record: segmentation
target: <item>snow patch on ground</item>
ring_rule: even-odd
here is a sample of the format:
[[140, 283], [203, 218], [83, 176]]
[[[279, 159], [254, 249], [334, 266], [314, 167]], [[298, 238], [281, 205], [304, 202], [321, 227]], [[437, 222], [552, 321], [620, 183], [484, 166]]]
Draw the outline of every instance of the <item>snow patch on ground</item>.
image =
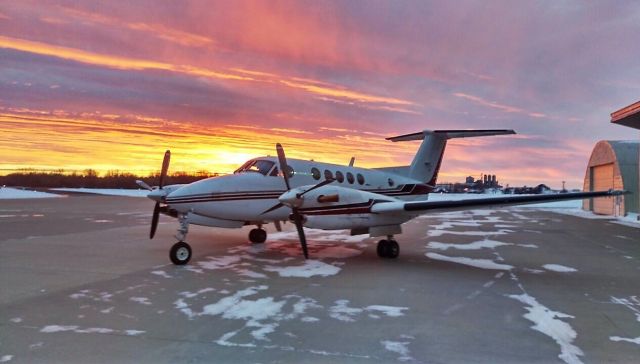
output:
[[7, 187], [0, 187], [0, 200], [5, 199], [25, 199], [48, 198], [53, 198], [64, 197], [66, 196], [55, 194], [35, 191], [29, 190], [25, 190]]
[[577, 269], [557, 264], [546, 264], [542, 266], [542, 267], [547, 270], [557, 272], [575, 272], [578, 270]]
[[144, 297], [130, 297], [130, 301], [145, 305], [151, 305], [151, 303], [148, 298]]
[[72, 192], [93, 194], [104, 195], [117, 196], [136, 197], [145, 197], [149, 194], [149, 190], [133, 189], [110, 189], [88, 188], [53, 188], [49, 190], [67, 192]]
[[414, 359], [409, 355], [410, 353], [408, 346], [411, 343], [408, 341], [393, 341], [385, 340], [380, 342], [386, 350], [392, 352], [399, 354], [398, 361], [410, 361]]
[[12, 355], [4, 355], [0, 357], [0, 363], [8, 362], [12, 360], [14, 356]]
[[219, 257], [208, 257], [209, 261], [203, 261], [197, 262], [202, 268], [210, 270], [225, 269], [230, 268], [234, 264], [238, 263], [242, 258], [239, 256], [223, 256]]
[[71, 332], [85, 334], [124, 334], [130, 336], [145, 333], [145, 331], [137, 330], [117, 330], [106, 328], [100, 328], [92, 327], [83, 329], [78, 326], [74, 325], [49, 325], [42, 328], [39, 332], [46, 333]]
[[467, 236], [482, 236], [503, 235], [514, 232], [511, 230], [505, 229], [501, 229], [497, 231], [458, 231], [436, 230], [432, 230], [428, 231], [428, 236], [432, 237], [436, 237], [441, 236], [445, 234], [449, 234]]
[[632, 296], [628, 298], [623, 298], [611, 297], [611, 301], [612, 303], [622, 305], [626, 307], [633, 312], [636, 316], [637, 321], [640, 322], [640, 299], [636, 296]]
[[151, 274], [157, 275], [166, 278], [174, 278], [168, 274], [164, 271], [160, 270], [155, 270], [157, 271], [152, 271]]
[[277, 272], [282, 277], [292, 277], [309, 278], [315, 276], [320, 276], [325, 277], [335, 275], [339, 273], [341, 269], [333, 265], [316, 260], [306, 260], [302, 266], [276, 266], [268, 265], [263, 268], [265, 271], [272, 272]]
[[346, 322], [354, 322], [357, 316], [365, 312], [370, 313], [369, 318], [379, 318], [379, 316], [374, 314], [375, 312], [384, 314], [388, 317], [398, 317], [404, 315], [403, 311], [408, 310], [408, 307], [401, 307], [381, 305], [372, 305], [360, 308], [358, 307], [349, 307], [349, 300], [344, 299], [335, 301], [334, 305], [329, 308], [329, 316], [335, 319]]
[[187, 291], [183, 291], [178, 294], [180, 295], [187, 298], [192, 298], [196, 297], [201, 294], [215, 291], [215, 289], [210, 287], [205, 288], [201, 289], [194, 293]]
[[628, 342], [640, 345], [640, 337], [634, 338], [635, 339], [629, 338], [624, 338], [616, 336], [611, 336], [610, 339], [611, 341], [618, 342]]
[[563, 318], [575, 318], [564, 313], [553, 311], [539, 303], [535, 298], [527, 294], [509, 295], [508, 297], [517, 300], [526, 305], [525, 308], [528, 312], [522, 316], [535, 324], [531, 328], [552, 338], [560, 347], [561, 351], [559, 358], [569, 364], [582, 363], [579, 357], [584, 355], [583, 351], [572, 343], [577, 337], [576, 331], [567, 323], [561, 320]]
[[510, 243], [506, 243], [494, 240], [484, 239], [485, 240], [476, 241], [471, 243], [465, 244], [452, 244], [436, 242], [432, 242], [427, 245], [428, 248], [442, 250], [448, 250], [449, 248], [461, 250], [479, 250], [485, 248], [493, 249], [500, 246], [514, 245]]
[[488, 259], [475, 259], [464, 257], [452, 257], [443, 255], [436, 253], [426, 253], [426, 256], [431, 259], [450, 262], [461, 264], [474, 267], [483, 269], [498, 270], [509, 270], [513, 269], [513, 266], [505, 264], [501, 264], [497, 263], [492, 260]]

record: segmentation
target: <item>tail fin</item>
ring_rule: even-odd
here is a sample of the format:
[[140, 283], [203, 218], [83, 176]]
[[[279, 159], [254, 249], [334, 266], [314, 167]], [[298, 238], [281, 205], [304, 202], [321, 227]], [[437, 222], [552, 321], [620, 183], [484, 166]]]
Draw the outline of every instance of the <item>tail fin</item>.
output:
[[446, 144], [448, 139], [485, 136], [516, 134], [514, 130], [506, 129], [493, 129], [489, 130], [435, 130], [437, 131], [425, 130], [420, 132], [388, 138], [386, 139], [395, 142], [404, 141], [423, 140], [410, 166], [409, 177], [418, 180], [425, 181], [426, 185], [435, 186], [438, 174], [443, 157]]

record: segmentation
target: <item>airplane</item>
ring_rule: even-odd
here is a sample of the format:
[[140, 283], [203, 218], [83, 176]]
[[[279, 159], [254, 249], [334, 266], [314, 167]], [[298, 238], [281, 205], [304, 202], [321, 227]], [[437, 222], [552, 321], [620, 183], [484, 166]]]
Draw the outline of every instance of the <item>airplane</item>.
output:
[[269, 156], [253, 158], [242, 165], [232, 174], [209, 178], [183, 185], [164, 185], [170, 161], [170, 150], [165, 151], [158, 186], [153, 188], [143, 181], [135, 181], [138, 185], [150, 191], [148, 198], [155, 201], [149, 238], [154, 238], [161, 213], [178, 219], [177, 242], [170, 248], [169, 257], [174, 265], [186, 265], [192, 257], [192, 250], [186, 239], [190, 224], [221, 228], [240, 228], [247, 225], [256, 225], [249, 233], [250, 242], [258, 244], [266, 242], [267, 232], [261, 227], [272, 222], [280, 232], [282, 222], [290, 221], [295, 225], [304, 257], [309, 257], [304, 227], [327, 230], [349, 229], [352, 235], [368, 234], [372, 237], [385, 237], [377, 243], [377, 255], [382, 258], [398, 258], [400, 248], [394, 236], [402, 233], [402, 224], [424, 213], [515, 205], [622, 195], [627, 192], [614, 190], [540, 195], [508, 196], [450, 201], [428, 201], [428, 194], [434, 190], [447, 143], [449, 139], [515, 134], [514, 130], [500, 129], [484, 130], [428, 130], [387, 138], [391, 142], [423, 140], [410, 165], [404, 166], [368, 169], [354, 166], [354, 157], [347, 166], [323, 163], [311, 160], [287, 159], [280, 143], [276, 145], [277, 158]]

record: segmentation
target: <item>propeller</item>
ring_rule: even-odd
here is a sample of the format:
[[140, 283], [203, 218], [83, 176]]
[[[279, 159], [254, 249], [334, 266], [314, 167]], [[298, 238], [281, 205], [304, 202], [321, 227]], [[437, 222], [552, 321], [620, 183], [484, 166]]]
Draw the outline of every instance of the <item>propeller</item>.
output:
[[[295, 199], [285, 200], [272, 207], [264, 212], [263, 214], [277, 209], [287, 204], [292, 210], [291, 219], [295, 225], [297, 230], [301, 246], [305, 259], [308, 259], [308, 251], [306, 238], [303, 227], [304, 217], [299, 213], [298, 206], [304, 194], [333, 182], [333, 179], [328, 179], [322, 182], [321, 182], [307, 190], [295, 195]], [[290, 169], [287, 163], [285, 153], [280, 143], [276, 144], [276, 149], [280, 166], [284, 179], [287, 190], [288, 193], [291, 189], [289, 178]]]
[[[161, 173], [159, 178], [159, 182], [158, 189], [162, 191], [164, 184], [164, 180], [166, 176], [168, 169], [170, 161], [170, 150], [167, 150], [165, 153], [162, 165]], [[160, 210], [160, 203], [158, 200], [155, 204], [151, 221], [150, 238], [152, 240], [156, 232], [159, 218]], [[152, 188], [142, 181], [135, 181], [139, 186], [146, 185], [147, 189], [153, 190]]]
[[[296, 200], [299, 200], [307, 193], [318, 188], [322, 187], [335, 181], [335, 179], [328, 179], [326, 180], [321, 182], [312, 187], [307, 190], [302, 192], [295, 195]], [[268, 209], [261, 213], [261, 215], [265, 214], [272, 211], [276, 210], [284, 206], [286, 206], [281, 202], [277, 204]], [[330, 202], [332, 201], [327, 201]]]

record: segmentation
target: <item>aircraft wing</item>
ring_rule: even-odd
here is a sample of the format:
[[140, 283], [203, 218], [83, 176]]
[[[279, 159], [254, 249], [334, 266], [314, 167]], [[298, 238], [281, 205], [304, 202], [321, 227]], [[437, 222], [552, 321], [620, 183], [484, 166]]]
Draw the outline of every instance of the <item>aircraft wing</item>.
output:
[[445, 211], [464, 210], [472, 208], [481, 208], [498, 207], [539, 203], [567, 200], [571, 200], [601, 197], [608, 197], [622, 195], [627, 191], [620, 191], [610, 190], [604, 191], [552, 194], [544, 195], [508, 196], [450, 201], [426, 201], [377, 203], [371, 207], [371, 212], [376, 213], [391, 213], [421, 211]]

